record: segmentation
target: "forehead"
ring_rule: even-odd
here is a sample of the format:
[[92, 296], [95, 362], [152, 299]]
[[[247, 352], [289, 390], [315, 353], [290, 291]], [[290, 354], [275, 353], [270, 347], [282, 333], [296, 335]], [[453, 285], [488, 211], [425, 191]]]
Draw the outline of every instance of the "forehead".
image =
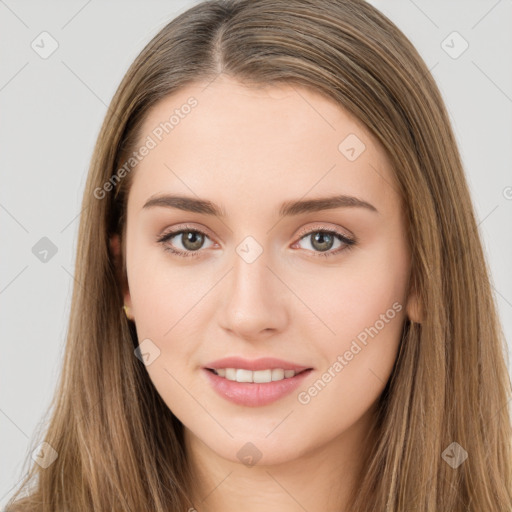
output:
[[250, 197], [257, 195], [270, 201], [290, 198], [323, 196], [333, 191], [360, 196], [372, 203], [384, 203], [383, 191], [391, 199], [397, 199], [394, 177], [384, 150], [361, 122], [332, 100], [310, 89], [290, 84], [258, 86], [247, 86], [221, 75], [212, 82], [192, 84], [164, 98], [150, 109], [142, 126], [138, 148], [150, 139], [154, 146], [135, 168], [132, 187], [141, 201], [152, 194], [174, 190], [209, 197], [213, 192], [219, 201], [234, 195]]

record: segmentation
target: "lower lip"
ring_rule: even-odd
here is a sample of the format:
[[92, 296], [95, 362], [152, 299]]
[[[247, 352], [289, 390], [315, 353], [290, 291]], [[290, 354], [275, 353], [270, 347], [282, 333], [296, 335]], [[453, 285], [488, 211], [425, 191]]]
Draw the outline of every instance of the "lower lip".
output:
[[300, 373], [293, 377], [267, 383], [241, 383], [221, 377], [209, 370], [203, 369], [215, 391], [222, 397], [236, 404], [251, 407], [257, 407], [269, 404], [287, 395], [297, 388], [306, 377], [311, 373], [312, 369], [307, 370]]

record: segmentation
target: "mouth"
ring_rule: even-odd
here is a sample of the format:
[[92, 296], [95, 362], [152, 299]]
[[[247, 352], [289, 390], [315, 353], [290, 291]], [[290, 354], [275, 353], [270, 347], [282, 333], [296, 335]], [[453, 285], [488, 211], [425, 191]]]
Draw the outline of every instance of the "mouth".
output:
[[209, 363], [202, 368], [207, 382], [219, 396], [238, 405], [249, 407], [255, 407], [267, 405], [280, 399], [291, 393], [313, 372], [314, 368], [300, 365], [274, 358], [263, 358], [255, 360], [249, 360], [236, 357], [231, 357]]

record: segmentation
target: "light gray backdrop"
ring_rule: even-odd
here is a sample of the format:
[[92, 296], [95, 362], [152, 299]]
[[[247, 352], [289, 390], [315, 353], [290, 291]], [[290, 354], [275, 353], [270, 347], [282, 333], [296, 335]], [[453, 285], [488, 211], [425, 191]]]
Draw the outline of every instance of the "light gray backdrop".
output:
[[[1, 327], [0, 386], [0, 506], [4, 506], [23, 469], [25, 455], [33, 450], [32, 436], [50, 402], [60, 367], [70, 307], [80, 203], [93, 146], [108, 104], [127, 68], [149, 39], [173, 17], [198, 2], [188, 1], [38, 1], [0, 0], [0, 134], [1, 148], [0, 227], [0, 323]], [[460, 146], [477, 213], [504, 329], [510, 344], [512, 332], [512, 169], [512, 0], [430, 0], [372, 0], [373, 4], [390, 17], [413, 41], [436, 78], [446, 102]]]

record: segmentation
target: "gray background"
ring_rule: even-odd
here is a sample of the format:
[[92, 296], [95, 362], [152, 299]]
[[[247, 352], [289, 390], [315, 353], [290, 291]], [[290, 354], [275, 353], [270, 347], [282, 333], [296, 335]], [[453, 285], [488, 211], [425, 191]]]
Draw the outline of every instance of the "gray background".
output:
[[[25, 456], [35, 448], [31, 439], [50, 401], [61, 364], [70, 307], [80, 203], [93, 147], [108, 104], [127, 68], [149, 39], [173, 17], [198, 2], [182, 1], [33, 1], [0, 0], [0, 107], [1, 175], [0, 200], [0, 325], [2, 329], [0, 368], [0, 506], [5, 505], [9, 492], [21, 476]], [[512, 0], [434, 1], [419, 0], [371, 1], [375, 5], [393, 20], [413, 42], [432, 71], [444, 96], [461, 150], [479, 221], [479, 227], [492, 273], [493, 285], [509, 347], [512, 339], [512, 226], [512, 120]], [[45, 30], [59, 43], [56, 51], [44, 60], [30, 45]], [[43, 236], [51, 240], [58, 252], [43, 262], [32, 251]], [[460, 55], [465, 39], [470, 46]], [[50, 39], [45, 40], [44, 49], [50, 49]]]

